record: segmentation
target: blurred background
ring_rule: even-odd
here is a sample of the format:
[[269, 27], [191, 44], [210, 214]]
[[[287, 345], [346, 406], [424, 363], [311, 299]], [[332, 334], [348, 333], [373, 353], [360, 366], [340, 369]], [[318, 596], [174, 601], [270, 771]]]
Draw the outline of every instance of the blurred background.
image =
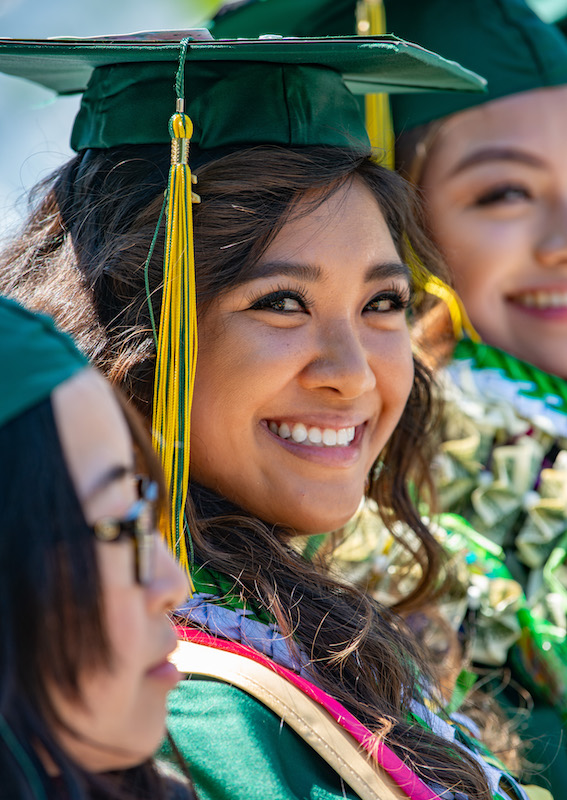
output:
[[[55, 98], [53, 94], [28, 82], [0, 74], [0, 239], [9, 234], [26, 215], [28, 192], [37, 182], [46, 177], [71, 155], [68, 143], [72, 122], [80, 101], [77, 97]], [[0, 0], [0, 37], [29, 38], [44, 38], [54, 36], [88, 36], [139, 31], [198, 27], [223, 5], [222, 0], [83, 0], [79, 3], [68, 0]], [[528, 0], [545, 21], [556, 20], [566, 12], [567, 0]]]
[[[57, 98], [50, 92], [25, 81], [0, 74], [0, 237], [5, 237], [23, 220], [27, 211], [27, 195], [30, 189], [68, 159], [72, 153], [68, 145], [72, 122], [79, 105], [79, 97]], [[197, 27], [212, 16], [221, 4], [221, 0], [80, 0], [0, 0], [0, 37], [27, 38], [45, 38], [53, 36], [89, 36], [146, 30], [177, 29]]]

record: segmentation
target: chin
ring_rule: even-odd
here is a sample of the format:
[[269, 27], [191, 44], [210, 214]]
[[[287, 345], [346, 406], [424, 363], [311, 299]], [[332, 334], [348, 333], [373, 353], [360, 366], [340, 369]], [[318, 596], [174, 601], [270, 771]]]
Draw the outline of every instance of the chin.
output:
[[288, 527], [290, 527], [301, 535], [314, 535], [328, 533], [340, 529], [350, 521], [355, 514], [360, 504], [360, 500], [342, 511], [338, 511], [330, 515], [327, 510], [323, 511], [319, 514], [315, 513], [304, 515], [300, 519], [296, 520], [296, 524], [288, 523]]

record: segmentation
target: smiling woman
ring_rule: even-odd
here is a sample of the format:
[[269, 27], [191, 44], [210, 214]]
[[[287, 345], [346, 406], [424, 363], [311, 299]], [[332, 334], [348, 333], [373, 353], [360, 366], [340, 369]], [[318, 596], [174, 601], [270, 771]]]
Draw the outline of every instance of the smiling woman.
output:
[[[149, 760], [164, 734], [166, 694], [180, 676], [167, 658], [175, 648], [175, 635], [166, 614], [184, 597], [186, 581], [158, 538], [152, 511], [157, 499], [157, 487], [163, 488], [160, 469], [137, 420], [102, 377], [89, 367], [67, 337], [57, 331], [46, 317], [35, 317], [15, 304], [0, 297], [1, 369], [5, 382], [0, 405], [0, 437], [2, 497], [0, 503], [0, 641], [0, 785], [3, 798], [135, 798], [191, 798], [192, 792], [161, 777]], [[137, 497], [134, 468], [148, 470], [155, 491]], [[149, 569], [136, 573], [144, 547]]]
[[420, 182], [427, 198], [430, 224], [453, 272], [455, 284], [473, 324], [484, 340], [553, 374], [567, 378], [567, 356], [564, 344], [567, 331], [567, 156], [561, 131], [567, 123], [567, 86], [515, 94], [460, 113], [450, 118], [440, 127], [424, 164]]
[[[390, 24], [453, 56], [457, 54], [489, 79], [487, 95], [478, 97], [459, 95], [445, 97], [426, 108], [421, 99], [403, 98], [394, 104], [395, 125], [401, 133], [397, 157], [402, 168], [424, 193], [428, 223], [434, 238], [446, 258], [453, 280], [470, 318], [483, 341], [561, 378], [567, 378], [567, 358], [564, 345], [567, 328], [567, 239], [566, 235], [567, 161], [562, 133], [567, 120], [567, 43], [557, 30], [538, 19], [521, 0], [476, 0], [462, 10], [450, 9], [446, 0], [437, 0], [431, 8], [414, 13], [418, 4], [407, 0], [388, 9]], [[436, 24], [438, 16], [445, 20], [442, 31]]]

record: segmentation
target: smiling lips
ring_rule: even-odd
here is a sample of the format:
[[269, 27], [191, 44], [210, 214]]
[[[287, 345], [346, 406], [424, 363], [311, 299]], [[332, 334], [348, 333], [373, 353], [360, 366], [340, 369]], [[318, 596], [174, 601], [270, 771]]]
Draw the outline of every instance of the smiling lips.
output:
[[356, 432], [355, 426], [351, 426], [340, 428], [331, 428], [329, 427], [321, 428], [314, 426], [308, 426], [302, 423], [291, 423], [271, 421], [267, 424], [271, 432], [283, 439], [290, 439], [295, 443], [309, 446], [324, 447], [346, 447], [353, 442]]

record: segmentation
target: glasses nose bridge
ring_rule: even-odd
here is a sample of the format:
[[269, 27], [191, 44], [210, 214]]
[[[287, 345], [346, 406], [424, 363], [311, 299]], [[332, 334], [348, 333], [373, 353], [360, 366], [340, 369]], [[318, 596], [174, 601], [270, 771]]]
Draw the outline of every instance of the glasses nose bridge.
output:
[[138, 489], [140, 497], [138, 504], [138, 513], [133, 521], [135, 534], [134, 542], [136, 553], [136, 580], [143, 585], [150, 583], [153, 577], [155, 569], [155, 547], [157, 536], [157, 512], [156, 508], [159, 492], [157, 483], [147, 478], [138, 476]]
[[147, 478], [137, 476], [137, 481], [139, 497], [122, 518], [107, 518], [100, 520], [93, 525], [92, 529], [95, 536], [99, 541], [111, 544], [117, 542], [126, 537], [132, 542], [134, 550], [135, 574], [136, 581], [143, 585], [147, 584], [152, 581], [154, 556], [153, 551], [154, 543], [157, 537], [156, 522], [156, 504], [159, 492], [157, 483]]

